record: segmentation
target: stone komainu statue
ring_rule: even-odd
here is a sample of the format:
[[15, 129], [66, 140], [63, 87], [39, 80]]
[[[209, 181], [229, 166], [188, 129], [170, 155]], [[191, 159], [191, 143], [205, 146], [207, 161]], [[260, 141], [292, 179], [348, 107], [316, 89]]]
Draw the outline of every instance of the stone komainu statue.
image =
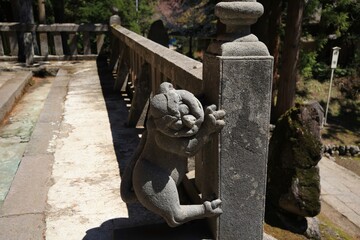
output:
[[223, 110], [216, 111], [216, 105], [209, 106], [204, 111], [202, 105], [194, 95], [187, 91], [183, 90], [175, 90], [171, 84], [165, 82], [160, 85], [160, 93], [154, 96], [150, 101], [150, 107], [145, 131], [140, 144], [137, 150], [126, 169], [121, 181], [121, 197], [125, 202], [130, 203], [137, 200], [144, 206], [151, 211], [163, 217], [170, 226], [174, 227], [191, 220], [219, 215], [223, 212], [220, 208], [221, 201], [218, 199], [211, 201], [206, 201], [202, 204], [186, 205], [181, 205], [180, 202], [177, 187], [184, 177], [187, 170], [187, 158], [194, 155], [209, 139], [210, 134], [219, 132], [225, 124], [223, 120], [225, 113]]
[[[323, 111], [319, 103], [313, 102], [308, 104], [298, 104], [283, 115], [277, 123], [270, 141], [269, 152], [266, 204], [266, 219], [268, 223], [272, 221], [276, 218], [286, 224], [300, 225], [305, 222], [305, 217], [312, 217], [318, 215], [321, 207], [320, 200], [320, 185], [319, 168], [317, 165], [322, 156], [322, 145], [320, 136], [320, 127], [323, 120]], [[294, 222], [290, 223], [292, 218]]]

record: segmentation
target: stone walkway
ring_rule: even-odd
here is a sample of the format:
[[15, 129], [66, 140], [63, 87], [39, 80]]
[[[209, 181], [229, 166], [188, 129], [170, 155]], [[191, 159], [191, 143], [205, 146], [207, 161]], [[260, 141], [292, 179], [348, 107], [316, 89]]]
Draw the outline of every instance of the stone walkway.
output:
[[[140, 232], [151, 234], [152, 228], [139, 230], [133, 227], [163, 223], [161, 219], [137, 204], [128, 206], [120, 199], [120, 174], [137, 146], [141, 130], [126, 127], [128, 109], [120, 93], [113, 91], [113, 80], [107, 72], [98, 73], [98, 66], [95, 61], [68, 63], [62, 65], [54, 80], [30, 140], [27, 145], [9, 192], [0, 211], [0, 225], [1, 239], [13, 240], [24, 239], [76, 240], [81, 239], [122, 239], [123, 235], [136, 237], [127, 239], [138, 239]], [[166, 234], [166, 229], [160, 224], [153, 228], [158, 232]], [[180, 239], [193, 239], [187, 236]], [[179, 237], [184, 233], [177, 233]]]
[[[51, 80], [50, 78], [35, 82], [32, 87], [28, 87], [26, 93], [21, 98], [16, 105], [8, 115], [8, 119], [0, 129], [0, 174], [1, 178], [0, 185], [0, 208], [7, 194], [18, 167], [26, 148], [35, 125], [42, 109], [51, 85]], [[25, 80], [30, 72], [24, 72], [20, 73], [14, 72], [8, 72], [6, 76], [13, 76], [10, 78], [1, 78], [5, 75], [0, 72], [0, 78], [12, 81], [16, 78]]]
[[[351, 222], [360, 228], [360, 177], [352, 172], [337, 164], [335, 162], [324, 157], [319, 163], [320, 169], [322, 199], [340, 213], [344, 216]], [[360, 231], [358, 234], [360, 240]]]
[[[154, 224], [163, 222], [158, 218], [138, 205], [127, 205], [121, 201], [119, 192], [120, 174], [138, 143], [140, 130], [125, 127], [128, 109], [120, 94], [113, 91], [112, 86], [113, 82], [109, 73], [102, 71], [103, 67], [94, 61], [63, 63], [52, 85], [50, 91], [16, 174], [9, 192], [0, 211], [0, 227], [1, 239], [13, 240], [24, 239], [70, 240], [141, 239], [203, 239], [207, 237], [200, 222], [170, 230], [162, 225], [152, 225], [148, 227], [138, 227], [145, 224]], [[324, 200], [359, 226], [360, 203], [359, 178], [328, 160], [320, 161], [323, 198]]]
[[32, 76], [31, 72], [27, 71], [19, 72], [18, 71], [16, 75], [12, 72], [0, 71], [0, 122], [11, 109], [16, 101], [21, 95], [27, 83], [28, 83]]

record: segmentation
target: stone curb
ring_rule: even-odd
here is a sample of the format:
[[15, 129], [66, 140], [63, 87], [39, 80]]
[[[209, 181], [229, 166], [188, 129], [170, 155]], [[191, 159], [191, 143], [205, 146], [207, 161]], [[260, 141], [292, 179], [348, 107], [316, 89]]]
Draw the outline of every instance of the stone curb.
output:
[[32, 77], [32, 72], [16, 72], [16, 75], [14, 74], [15, 77], [11, 78], [7, 81], [2, 86], [0, 89], [0, 122], [4, 119], [7, 113], [10, 112], [14, 105], [17, 99], [19, 99], [23, 93], [26, 86], [28, 84]]
[[[45, 217], [47, 194], [48, 190], [51, 185], [51, 171], [54, 158], [51, 143], [56, 137], [62, 119], [63, 105], [63, 100], [67, 93], [67, 86], [70, 78], [64, 78], [58, 74], [53, 82], [45, 103], [44, 107], [34, 128], [34, 130], [16, 174], [8, 194], [0, 211], [0, 233], [8, 239], [43, 239], [46, 227], [45, 222]], [[58, 72], [64, 74], [62, 69]]]

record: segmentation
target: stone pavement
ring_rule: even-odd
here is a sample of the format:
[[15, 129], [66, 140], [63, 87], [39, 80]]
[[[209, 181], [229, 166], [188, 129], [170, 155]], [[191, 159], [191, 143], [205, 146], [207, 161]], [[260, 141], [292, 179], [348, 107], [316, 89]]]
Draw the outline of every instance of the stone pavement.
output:
[[[164, 225], [162, 220], [137, 204], [127, 205], [121, 201], [119, 190], [120, 182], [120, 174], [138, 144], [141, 130], [126, 127], [128, 108], [120, 93], [112, 90], [113, 80], [109, 72], [98, 72], [98, 67], [95, 61], [63, 63], [54, 80], [39, 118], [4, 203], [0, 210], [0, 239], [14, 240], [23, 239], [75, 240], [82, 239], [143, 239], [145, 233], [147, 239], [204, 239], [208, 232], [203, 230], [201, 223], [190, 224], [178, 229], [170, 229]], [[197, 231], [191, 230], [196, 225]], [[151, 227], [141, 227], [143, 224]]]
[[16, 75], [12, 72], [0, 71], [0, 123], [8, 112], [9, 112], [16, 101], [21, 95], [26, 85], [31, 79], [32, 75], [30, 71], [19, 72], [18, 71]]
[[319, 163], [320, 169], [322, 199], [340, 213], [344, 216], [351, 222], [360, 228], [360, 177], [347, 169], [337, 164], [333, 161], [329, 159], [324, 157]]
[[[190, 223], [180, 228], [170, 229], [162, 224], [162, 220], [138, 205], [127, 205], [121, 201], [119, 192], [120, 176], [138, 143], [141, 130], [125, 127], [128, 109], [121, 93], [113, 91], [111, 74], [103, 70], [105, 66], [93, 61], [63, 63], [53, 82], [49, 93], [8, 194], [0, 211], [0, 239], [14, 240], [21, 239], [73, 240], [84, 239], [94, 239], [98, 240], [115, 239], [208, 239], [208, 233], [201, 222]], [[327, 159], [320, 162], [323, 196], [324, 200], [345, 215], [350, 212], [348, 218], [359, 226], [359, 189], [350, 189], [359, 185], [360, 179]]]
[[26, 72], [5, 72], [9, 78], [4, 77], [4, 72], [0, 74], [0, 79], [7, 80], [6, 84], [0, 85], [0, 92], [6, 92], [8, 96], [14, 96], [18, 95], [12, 91], [9, 82], [14, 82], [23, 87], [16, 88], [15, 92], [22, 92], [21, 88], [27, 86], [26, 92], [19, 100], [13, 109], [11, 109], [12, 105], [3, 105], [3, 112], [8, 112], [7, 119], [0, 128], [0, 174], [1, 178], [0, 183], [0, 208], [7, 194], [24, 153], [35, 125], [42, 109], [51, 85], [51, 78], [31, 81], [31, 86], [27, 84], [28, 80], [28, 76], [31, 76], [31, 71]]

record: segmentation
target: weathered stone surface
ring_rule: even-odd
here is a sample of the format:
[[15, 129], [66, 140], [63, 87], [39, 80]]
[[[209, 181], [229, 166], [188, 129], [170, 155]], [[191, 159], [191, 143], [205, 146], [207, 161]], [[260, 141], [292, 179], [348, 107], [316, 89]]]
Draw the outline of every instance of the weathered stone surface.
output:
[[305, 231], [305, 236], [309, 239], [317, 240], [321, 240], [320, 224], [318, 219], [315, 217], [313, 218], [306, 218], [307, 222], [307, 227], [308, 225], [306, 232]]
[[[273, 60], [264, 44], [258, 41], [257, 37], [250, 33], [250, 25], [255, 22], [262, 13], [263, 9], [262, 5], [253, 0], [246, 1], [222, 1], [216, 5], [215, 13], [222, 23], [226, 24], [226, 31], [218, 36], [208, 49], [204, 59], [204, 92], [206, 101], [216, 104], [227, 112], [226, 125], [219, 137], [214, 137], [206, 147], [208, 151], [203, 151], [202, 156], [207, 165], [201, 172], [201, 192], [204, 199], [215, 196], [223, 200], [222, 207], [224, 213], [217, 219], [210, 219], [210, 225], [216, 239], [263, 239], [263, 222], [265, 194], [266, 170], [270, 109], [270, 100], [272, 76], [272, 66]], [[195, 176], [198, 178], [198, 171]]]
[[34, 52], [33, 37], [32, 33], [28, 32], [30, 33], [24, 33], [24, 42], [25, 50], [24, 48], [26, 60], [26, 65], [29, 66], [33, 64], [34, 62]]
[[128, 126], [131, 127], [136, 127], [137, 124], [146, 105], [151, 93], [151, 81], [150, 76], [151, 74], [150, 69], [151, 71], [149, 63], [145, 63], [141, 66], [141, 70], [137, 79], [135, 83], [136, 84], [135, 91], [133, 96], [129, 114], [128, 119]]
[[[55, 100], [60, 97], [56, 92], [61, 89], [55, 86], [68, 85], [63, 87], [68, 90], [62, 99], [57, 100], [59, 105], [53, 105], [53, 109], [62, 106], [63, 111], [61, 115], [62, 120], [55, 137], [50, 140], [49, 146], [54, 158], [51, 176], [52, 184], [48, 192], [46, 206], [46, 230], [44, 234], [46, 239], [107, 239], [112, 239], [111, 233], [115, 224], [144, 221], [137, 219], [130, 219], [133, 214], [119, 198], [119, 187], [120, 175], [117, 157], [125, 158], [124, 151], [131, 151], [136, 137], [129, 133], [134, 129], [124, 129], [127, 111], [123, 103], [110, 94], [112, 88], [110, 78], [98, 73], [104, 70], [100, 65], [93, 61], [72, 63], [68, 68], [63, 67], [56, 78], [54, 86], [50, 93], [51, 98]], [[115, 144], [119, 147], [116, 153], [114, 148]], [[44, 110], [52, 112], [51, 108]], [[117, 129], [113, 130], [115, 122]], [[100, 236], [95, 233], [103, 232]], [[103, 88], [102, 84], [108, 84]]]
[[255, 23], [259, 17], [263, 14], [264, 10], [263, 5], [254, 1], [222, 1], [217, 4], [215, 8], [215, 13], [220, 19], [224, 24], [231, 25], [250, 25]]
[[44, 215], [39, 213], [29, 214], [24, 215], [15, 215], [9, 216], [5, 218], [1, 218], [0, 225], [1, 238], [11, 240], [20, 239], [43, 239], [43, 233], [45, 229], [43, 222], [44, 222]]
[[26, 86], [31, 79], [32, 77], [32, 73], [30, 72], [20, 72], [8, 74], [5, 72], [0, 71], [0, 76], [1, 80], [0, 85], [0, 121], [2, 121], [7, 113], [9, 112], [14, 105], [14, 104], [22, 94]]
[[[216, 57], [207, 54], [204, 74], [205, 86], [205, 96], [207, 101], [218, 104], [227, 112], [226, 125], [220, 135], [220, 139], [215, 136], [203, 152], [207, 166], [204, 171], [202, 194], [205, 198], [214, 195], [223, 200], [222, 207], [224, 212], [217, 221], [211, 223], [216, 238], [221, 239], [262, 239], [263, 233], [263, 222], [266, 173], [267, 151], [269, 132], [272, 57]], [[216, 146], [221, 139], [220, 151]]]
[[[321, 106], [316, 102], [305, 104], [298, 104], [283, 115], [277, 123], [270, 142], [267, 188], [267, 209], [266, 218], [268, 222], [278, 224], [277, 220], [286, 225], [285, 228], [294, 228], [294, 231], [302, 232], [304, 225], [305, 217], [312, 217], [317, 215], [320, 211], [321, 206], [320, 201], [320, 184], [319, 169], [317, 165], [322, 156], [322, 145], [320, 137], [320, 126], [323, 116], [323, 112]], [[285, 218], [288, 223], [283, 223]], [[284, 215], [282, 219], [279, 215]]]
[[151, 60], [152, 68], [151, 70], [152, 74], [152, 82], [157, 84], [154, 84], [153, 91], [156, 92], [156, 88], [160, 85], [162, 76], [165, 78], [170, 79], [173, 84], [179, 87], [190, 91], [196, 95], [202, 92], [202, 63], [194, 60], [163, 46], [159, 45], [152, 41], [126, 29], [120, 26], [113, 26], [112, 32], [116, 38], [125, 43], [126, 47], [128, 47], [130, 51], [134, 51], [138, 57]]
[[109, 23], [110, 27], [112, 25], [120, 25], [121, 23], [121, 19], [119, 15], [118, 16], [119, 12], [118, 8], [117, 8], [113, 6], [111, 9], [112, 14], [113, 14], [110, 18]]
[[121, 184], [121, 195], [124, 201], [129, 203], [137, 200], [144, 206], [151, 211], [161, 216], [165, 219], [169, 226], [174, 227], [194, 219], [216, 216], [222, 213], [220, 207], [221, 201], [218, 199], [212, 199], [201, 204], [185, 205], [181, 205], [177, 188], [185, 175], [187, 168], [187, 158], [195, 155], [198, 150], [208, 141], [211, 134], [216, 133], [221, 130], [224, 125], [223, 119], [225, 112], [221, 110], [216, 111], [215, 105], [209, 106], [204, 111], [201, 104], [194, 95], [187, 91], [183, 90], [175, 90], [171, 84], [165, 82], [160, 85], [160, 93], [154, 96], [151, 100], [146, 132], [143, 134], [142, 140], [136, 153], [127, 168], [123, 176]]

